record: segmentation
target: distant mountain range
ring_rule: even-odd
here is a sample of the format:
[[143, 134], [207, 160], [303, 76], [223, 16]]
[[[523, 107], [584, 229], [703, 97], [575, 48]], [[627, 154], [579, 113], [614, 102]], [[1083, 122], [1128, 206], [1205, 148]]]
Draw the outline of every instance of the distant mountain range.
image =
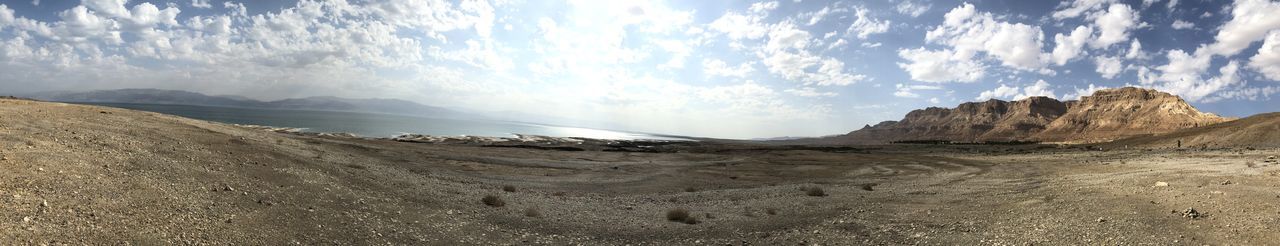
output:
[[1184, 129], [1213, 125], [1231, 120], [1213, 114], [1200, 112], [1177, 96], [1154, 90], [1129, 87], [1098, 91], [1077, 101], [1073, 100], [1063, 102], [1048, 97], [1032, 97], [1015, 101], [990, 100], [982, 102], [963, 103], [954, 108], [943, 108], [933, 107], [912, 111], [899, 121], [886, 121], [838, 136], [806, 140], [829, 143], [852, 144], [878, 144], [898, 142], [940, 142], [963, 143], [1019, 142], [1089, 143], [1110, 141], [1131, 137], [1162, 134]]
[[391, 99], [353, 99], [327, 96], [285, 99], [273, 101], [261, 101], [238, 96], [213, 96], [192, 92], [176, 90], [144, 89], [120, 89], [116, 90], [102, 90], [83, 92], [48, 92], [25, 95], [30, 98], [51, 101], [100, 103], [121, 103], [166, 104], [247, 108], [335, 111], [384, 113], [442, 118], [480, 118], [469, 114], [444, 108], [425, 105], [405, 100]]

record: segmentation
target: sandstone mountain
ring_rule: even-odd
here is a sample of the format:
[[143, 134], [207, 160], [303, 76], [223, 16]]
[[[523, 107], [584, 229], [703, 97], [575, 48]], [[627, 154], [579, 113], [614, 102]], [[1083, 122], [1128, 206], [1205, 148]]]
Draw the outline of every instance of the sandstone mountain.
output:
[[1097, 91], [1091, 96], [1082, 97], [1078, 102], [1072, 103], [1069, 111], [1048, 125], [1045, 130], [1035, 136], [1035, 140], [1055, 142], [1072, 141], [1094, 142], [1107, 141], [1132, 136], [1165, 133], [1177, 130], [1224, 122], [1226, 119], [1213, 114], [1200, 112], [1177, 96], [1155, 90], [1128, 87], [1124, 88]]
[[1127, 87], [1099, 91], [1078, 101], [1062, 102], [1048, 97], [1034, 97], [1013, 101], [992, 100], [964, 103], [954, 108], [942, 108], [932, 107], [910, 112], [900, 121], [887, 121], [833, 138], [834, 142], [864, 144], [923, 141], [968, 142], [1099, 142], [1139, 135], [1171, 132], [1175, 130], [1219, 123], [1228, 120], [1212, 114], [1200, 112], [1176, 96], [1155, 90]]

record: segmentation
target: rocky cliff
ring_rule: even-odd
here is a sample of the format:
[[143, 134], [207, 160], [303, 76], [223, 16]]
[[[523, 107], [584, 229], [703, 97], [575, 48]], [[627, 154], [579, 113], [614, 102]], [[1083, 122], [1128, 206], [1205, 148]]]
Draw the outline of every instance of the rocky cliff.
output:
[[972, 102], [960, 104], [955, 108], [941, 108], [933, 107], [912, 111], [899, 121], [887, 121], [836, 137], [837, 142], [870, 144], [909, 141], [994, 142], [1032, 141], [1037, 142], [1070, 142], [1103, 141], [1138, 135], [1169, 132], [1174, 130], [1222, 122], [1227, 120], [1212, 114], [1202, 113], [1176, 96], [1154, 90], [1128, 87], [1099, 91], [1078, 101], [1062, 102], [1048, 97], [1033, 97], [1015, 101], [990, 100], [983, 102]]
[[1226, 119], [1213, 114], [1200, 112], [1177, 96], [1155, 90], [1129, 87], [1097, 91], [1093, 95], [1083, 97], [1068, 110], [1068, 112], [1046, 126], [1045, 130], [1035, 135], [1034, 139], [1038, 141], [1055, 142], [1095, 142], [1108, 141], [1126, 137], [1170, 132], [1177, 130], [1224, 122]]

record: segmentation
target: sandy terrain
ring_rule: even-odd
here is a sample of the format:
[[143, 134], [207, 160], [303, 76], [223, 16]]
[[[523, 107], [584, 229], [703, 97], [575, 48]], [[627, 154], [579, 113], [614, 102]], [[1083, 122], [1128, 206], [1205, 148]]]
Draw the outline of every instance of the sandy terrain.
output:
[[[0, 99], [0, 221], [0, 241], [13, 243], [132, 244], [212, 243], [263, 244], [553, 244], [691, 244], [740, 245], [819, 244], [823, 245], [890, 244], [958, 245], [1051, 244], [1266, 245], [1280, 241], [1280, 164], [1266, 160], [1280, 149], [1179, 150], [1175, 149], [1098, 151], [1046, 146], [926, 146], [798, 147], [699, 142], [664, 148], [664, 153], [554, 150], [404, 142], [285, 134], [145, 112], [99, 107]], [[698, 223], [668, 221], [668, 210], [686, 208]], [[481, 202], [489, 194], [502, 199], [503, 207], [493, 207]], [[1197, 218], [1183, 216], [1188, 207], [1200, 212]], [[810, 196], [809, 187], [822, 188], [822, 196]]]

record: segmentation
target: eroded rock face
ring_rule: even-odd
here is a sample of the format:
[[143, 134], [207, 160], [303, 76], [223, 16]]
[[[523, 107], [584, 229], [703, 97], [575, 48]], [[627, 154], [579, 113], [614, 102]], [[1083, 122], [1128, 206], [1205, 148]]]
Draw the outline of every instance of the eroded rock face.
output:
[[1213, 114], [1200, 112], [1177, 96], [1155, 90], [1129, 87], [1099, 91], [1090, 96], [1086, 96], [1072, 106], [1068, 112], [1047, 126], [1045, 130], [1034, 136], [1034, 140], [1050, 142], [1095, 142], [1108, 141], [1131, 136], [1164, 133], [1176, 130], [1219, 123], [1229, 120]]
[[1127, 87], [1099, 91], [1078, 101], [1062, 102], [1048, 97], [1033, 97], [1015, 101], [990, 100], [982, 102], [963, 103], [953, 109], [933, 107], [910, 112], [900, 121], [887, 121], [855, 131], [840, 137], [841, 142], [864, 143], [885, 143], [899, 141], [999, 142], [1028, 141], [1063, 142], [1102, 141], [1137, 135], [1169, 132], [1174, 130], [1222, 122], [1227, 120], [1212, 114], [1202, 113], [1176, 96], [1153, 90]]

